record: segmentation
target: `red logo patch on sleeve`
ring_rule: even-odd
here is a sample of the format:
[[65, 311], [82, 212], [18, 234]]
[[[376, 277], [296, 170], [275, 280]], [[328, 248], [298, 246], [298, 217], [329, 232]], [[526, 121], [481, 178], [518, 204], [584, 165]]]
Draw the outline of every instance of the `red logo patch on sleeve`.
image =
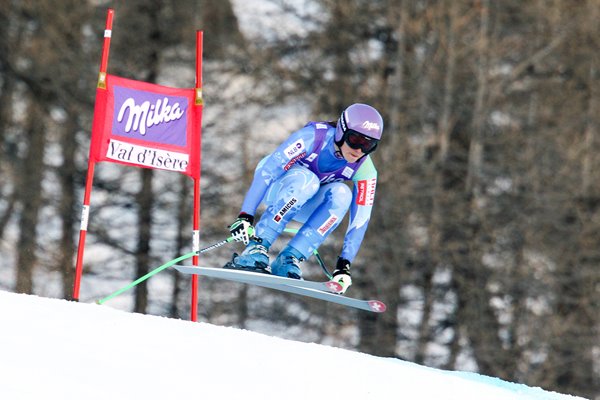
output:
[[376, 178], [372, 178], [367, 180], [361, 180], [357, 182], [358, 192], [356, 200], [356, 204], [361, 205], [368, 206], [372, 206], [374, 201], [375, 192], [376, 184]]

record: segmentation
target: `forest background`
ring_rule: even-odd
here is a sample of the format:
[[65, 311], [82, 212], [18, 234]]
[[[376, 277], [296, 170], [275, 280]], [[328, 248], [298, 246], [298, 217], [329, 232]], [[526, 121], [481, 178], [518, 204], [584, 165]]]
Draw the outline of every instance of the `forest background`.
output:
[[[439, 368], [464, 369], [552, 390], [600, 400], [600, 24], [600, 0], [440, 0], [304, 0], [204, 1], [0, 0], [0, 289], [68, 299], [71, 295], [96, 83], [107, 7], [116, 10], [108, 73], [180, 88], [194, 86], [195, 30], [204, 30], [204, 110], [202, 156], [201, 245], [224, 239], [227, 225], [235, 218], [257, 162], [289, 134], [310, 120], [333, 120], [348, 103], [367, 102], [382, 111], [386, 125], [383, 143], [373, 157], [380, 174], [374, 210], [366, 238], [352, 269], [355, 283], [348, 295], [385, 300], [389, 311], [378, 316], [320, 302], [231, 283], [201, 280], [199, 320], [409, 360]], [[94, 301], [166, 261], [191, 250], [191, 181], [183, 175], [102, 163], [96, 169], [80, 301]], [[189, 315], [189, 279], [166, 271], [115, 302], [114, 306], [138, 312], [187, 319]], [[344, 225], [319, 249], [329, 266], [335, 262], [345, 229]], [[200, 258], [203, 265], [218, 266], [240, 248], [231, 246]], [[315, 263], [306, 262], [307, 278], [323, 277]]]

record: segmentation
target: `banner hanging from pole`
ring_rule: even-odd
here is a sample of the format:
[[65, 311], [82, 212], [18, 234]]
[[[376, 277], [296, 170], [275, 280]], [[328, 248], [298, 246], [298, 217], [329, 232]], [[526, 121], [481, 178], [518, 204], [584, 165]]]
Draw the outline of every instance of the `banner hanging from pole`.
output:
[[90, 157], [94, 162], [107, 161], [133, 166], [181, 172], [195, 179], [200, 177], [200, 159], [198, 149], [200, 145], [200, 114], [202, 107], [195, 107], [195, 89], [178, 89], [119, 77], [107, 74], [105, 80], [106, 90], [101, 90], [96, 100], [102, 102], [104, 106], [96, 107], [99, 114], [94, 119]]

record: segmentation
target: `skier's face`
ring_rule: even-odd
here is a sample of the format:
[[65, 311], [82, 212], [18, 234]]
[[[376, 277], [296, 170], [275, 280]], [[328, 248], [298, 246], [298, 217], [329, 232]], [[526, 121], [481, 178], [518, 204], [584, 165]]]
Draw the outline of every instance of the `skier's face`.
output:
[[357, 162], [360, 158], [364, 156], [365, 153], [360, 149], [354, 149], [349, 146], [345, 141], [340, 148], [342, 154], [344, 158], [347, 162], [352, 163]]

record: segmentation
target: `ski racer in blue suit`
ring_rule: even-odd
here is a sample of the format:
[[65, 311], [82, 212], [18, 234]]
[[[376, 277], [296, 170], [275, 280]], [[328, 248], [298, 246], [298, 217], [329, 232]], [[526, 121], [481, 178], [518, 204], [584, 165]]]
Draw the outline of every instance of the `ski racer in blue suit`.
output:
[[[340, 223], [350, 209], [349, 224], [333, 277], [345, 290], [352, 284], [350, 266], [359, 249], [368, 226], [376, 190], [377, 172], [369, 154], [375, 150], [382, 136], [383, 120], [378, 111], [369, 105], [357, 103], [350, 106], [343, 111], [337, 122], [311, 122], [291, 135], [273, 152], [261, 160], [256, 168], [253, 181], [245, 197], [239, 216], [229, 227], [233, 238], [247, 245], [242, 254], [234, 257], [225, 267], [266, 273], [298, 279], [302, 279], [300, 263], [308, 258]], [[268, 252], [270, 247], [292, 219], [303, 224], [300, 230], [279, 254], [270, 266]], [[252, 236], [255, 212], [262, 202], [267, 207], [256, 225]], [[345, 181], [353, 181], [353, 190], [349, 188]]]

